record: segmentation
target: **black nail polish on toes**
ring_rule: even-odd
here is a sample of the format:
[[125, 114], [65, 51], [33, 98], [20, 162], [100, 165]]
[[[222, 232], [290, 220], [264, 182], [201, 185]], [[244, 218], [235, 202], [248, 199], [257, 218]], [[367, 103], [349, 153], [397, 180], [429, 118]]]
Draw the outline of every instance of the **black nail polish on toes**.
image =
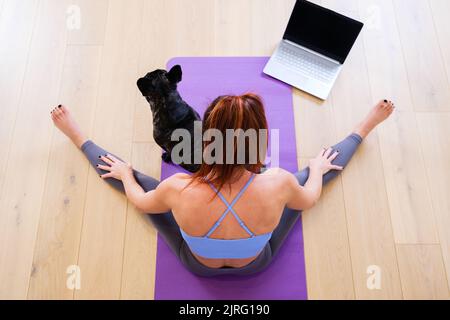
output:
[[101, 156], [97, 157], [100, 159], [101, 159]]
[[387, 103], [388, 102], [385, 98], [384, 102]]
[[62, 106], [63, 105], [58, 105], [58, 108], [61, 108]]

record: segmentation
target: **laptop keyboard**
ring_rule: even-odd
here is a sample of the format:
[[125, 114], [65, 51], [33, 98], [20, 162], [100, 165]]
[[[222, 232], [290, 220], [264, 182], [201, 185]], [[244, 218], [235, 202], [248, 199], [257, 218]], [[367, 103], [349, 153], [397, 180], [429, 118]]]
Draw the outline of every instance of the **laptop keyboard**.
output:
[[339, 66], [325, 59], [315, 55], [307, 51], [288, 44], [282, 43], [279, 48], [278, 52], [275, 56], [275, 60], [292, 70], [308, 77], [316, 79], [326, 83], [332, 82]]

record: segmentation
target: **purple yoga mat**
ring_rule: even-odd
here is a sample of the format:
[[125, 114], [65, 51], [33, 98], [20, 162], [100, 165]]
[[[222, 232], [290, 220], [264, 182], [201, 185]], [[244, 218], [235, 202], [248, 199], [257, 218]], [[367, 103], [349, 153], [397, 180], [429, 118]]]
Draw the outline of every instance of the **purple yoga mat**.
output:
[[[267, 270], [257, 275], [243, 277], [224, 276], [217, 278], [202, 278], [192, 274], [180, 263], [161, 237], [158, 238], [155, 288], [155, 300], [277, 300], [281, 299], [298, 300], [307, 299], [302, 228], [301, 220], [293, 229], [276, 258]], [[296, 146], [292, 91], [290, 87], [263, 74], [262, 70], [268, 61], [267, 57], [254, 57], [236, 58], [176, 58], [169, 61], [168, 69], [177, 64], [181, 64], [183, 71], [183, 79], [178, 88], [184, 100], [194, 107], [202, 115], [209, 104], [220, 95], [237, 95], [250, 92], [260, 95], [264, 101], [270, 129], [280, 129], [280, 167], [295, 173], [298, 169], [296, 155]], [[180, 171], [178, 167], [162, 163], [162, 180]]]

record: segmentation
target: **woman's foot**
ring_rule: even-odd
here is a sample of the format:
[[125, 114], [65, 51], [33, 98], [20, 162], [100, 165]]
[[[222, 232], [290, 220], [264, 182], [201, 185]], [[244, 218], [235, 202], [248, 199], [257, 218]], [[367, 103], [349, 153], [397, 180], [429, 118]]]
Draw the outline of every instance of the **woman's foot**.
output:
[[367, 116], [357, 127], [354, 132], [364, 138], [377, 126], [384, 121], [394, 112], [395, 106], [392, 101], [384, 100], [379, 103], [371, 110]]
[[75, 120], [73, 118], [68, 109], [64, 106], [60, 105], [54, 109], [51, 113], [51, 117], [56, 127], [69, 138], [70, 138], [73, 143], [79, 148], [87, 141], [86, 137], [84, 136]]

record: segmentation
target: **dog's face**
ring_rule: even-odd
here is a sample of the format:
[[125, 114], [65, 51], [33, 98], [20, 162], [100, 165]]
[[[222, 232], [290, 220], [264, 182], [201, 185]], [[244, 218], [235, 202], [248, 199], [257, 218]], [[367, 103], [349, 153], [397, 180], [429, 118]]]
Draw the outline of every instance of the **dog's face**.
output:
[[182, 81], [182, 70], [180, 65], [175, 65], [170, 71], [160, 70], [156, 70], [147, 74], [146, 76], [138, 80], [137, 85], [140, 91], [147, 100], [156, 97], [168, 94], [168, 93], [177, 88], [177, 84]]

